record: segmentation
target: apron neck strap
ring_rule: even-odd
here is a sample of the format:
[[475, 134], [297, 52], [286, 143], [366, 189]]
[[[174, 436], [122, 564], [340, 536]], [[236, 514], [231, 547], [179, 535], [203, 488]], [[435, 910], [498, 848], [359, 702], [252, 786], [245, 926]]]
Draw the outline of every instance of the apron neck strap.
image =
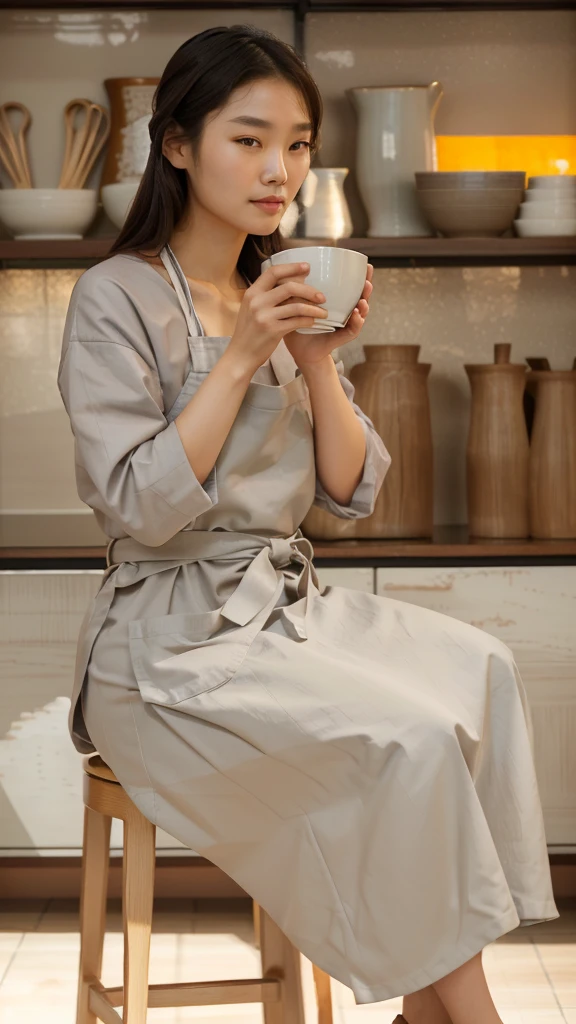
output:
[[204, 336], [204, 331], [195, 311], [188, 282], [175, 255], [167, 243], [160, 253], [160, 257], [172, 281], [187, 323], [189, 335]]

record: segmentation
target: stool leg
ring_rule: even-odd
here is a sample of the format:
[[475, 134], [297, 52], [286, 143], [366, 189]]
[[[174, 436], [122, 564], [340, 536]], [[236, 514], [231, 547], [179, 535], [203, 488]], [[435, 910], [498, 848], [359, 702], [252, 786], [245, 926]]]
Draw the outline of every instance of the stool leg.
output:
[[123, 864], [123, 919], [124, 941], [124, 998], [122, 1019], [125, 1024], [145, 1024], [148, 1004], [148, 976], [154, 888], [155, 848], [156, 827], [134, 807], [124, 821]]
[[263, 1014], [264, 1024], [305, 1024], [302, 986], [300, 953], [287, 938], [278, 926], [262, 908], [258, 906], [260, 922], [260, 944], [262, 967], [262, 977], [282, 977], [281, 996], [280, 1002], [263, 1004]]
[[84, 814], [83, 848], [80, 905], [80, 929], [81, 943], [76, 1023], [81, 1024], [97, 1024], [97, 1016], [89, 1009], [89, 984], [95, 979], [100, 982], [105, 928], [111, 821], [111, 817], [98, 813], [85, 805]]
[[260, 948], [260, 922], [259, 907], [256, 901], [254, 899], [252, 905], [253, 916], [254, 936], [254, 940], [256, 948]]
[[313, 974], [316, 991], [318, 1011], [318, 1024], [333, 1024], [332, 997], [331, 991], [330, 976], [313, 963]]

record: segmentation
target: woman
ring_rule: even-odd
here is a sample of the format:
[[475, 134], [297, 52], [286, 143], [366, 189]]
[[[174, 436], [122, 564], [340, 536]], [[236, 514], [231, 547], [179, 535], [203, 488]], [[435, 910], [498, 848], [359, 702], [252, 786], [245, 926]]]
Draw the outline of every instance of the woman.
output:
[[130, 213], [109, 258], [82, 274], [71, 295], [58, 380], [75, 438], [78, 491], [110, 539], [105, 579], [82, 625], [69, 726], [81, 752], [99, 751], [145, 816], [228, 873], [262, 906], [309, 959], [351, 988], [359, 1004], [402, 995], [408, 1024], [499, 1022], [482, 970], [481, 948], [518, 925], [557, 918], [534, 770], [525, 693], [509, 648], [480, 629], [420, 607], [339, 587], [319, 588], [310, 545], [298, 528], [312, 503], [346, 519], [370, 515], [390, 461], [382, 443], [331, 351], [358, 336], [368, 312], [372, 266], [361, 299], [344, 329], [323, 336], [294, 333], [325, 314], [322, 296], [306, 283], [307, 267], [289, 263], [260, 273], [261, 259], [283, 247], [278, 222], [305, 178], [320, 135], [321, 101], [315, 84], [294, 50], [267, 33], [243, 25], [205, 30], [182, 45], [167, 65], [155, 95], [149, 161]]

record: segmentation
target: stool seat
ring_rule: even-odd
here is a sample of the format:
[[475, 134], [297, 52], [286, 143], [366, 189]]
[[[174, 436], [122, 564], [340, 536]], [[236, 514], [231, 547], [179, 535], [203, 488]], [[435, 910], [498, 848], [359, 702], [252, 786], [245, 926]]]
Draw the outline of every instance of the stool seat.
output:
[[[146, 1024], [147, 1007], [175, 1007], [262, 1002], [264, 1024], [305, 1024], [299, 952], [263, 908], [253, 901], [256, 946], [261, 950], [262, 976], [255, 978], [148, 985], [148, 975], [153, 903], [156, 828], [133, 803], [112, 770], [97, 752], [83, 756], [84, 826], [80, 907], [80, 958], [76, 1024]], [[106, 989], [101, 982], [102, 957], [104, 943], [111, 823], [113, 817], [123, 820], [122, 906], [124, 941], [124, 985]], [[318, 1007], [318, 1024], [332, 1024], [330, 977], [313, 963], [313, 971]], [[122, 1006], [122, 1016], [116, 1011], [115, 1006]]]
[[104, 761], [98, 753], [83, 756], [83, 767], [85, 772], [89, 775], [106, 780], [113, 783], [120, 784], [113, 771]]

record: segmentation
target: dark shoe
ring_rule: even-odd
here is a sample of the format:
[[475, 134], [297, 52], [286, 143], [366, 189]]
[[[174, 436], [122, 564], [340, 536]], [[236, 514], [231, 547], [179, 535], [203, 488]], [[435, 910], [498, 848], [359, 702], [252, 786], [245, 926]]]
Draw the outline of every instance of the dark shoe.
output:
[[393, 1024], [408, 1024], [408, 1023], [401, 1013], [394, 1019]]

